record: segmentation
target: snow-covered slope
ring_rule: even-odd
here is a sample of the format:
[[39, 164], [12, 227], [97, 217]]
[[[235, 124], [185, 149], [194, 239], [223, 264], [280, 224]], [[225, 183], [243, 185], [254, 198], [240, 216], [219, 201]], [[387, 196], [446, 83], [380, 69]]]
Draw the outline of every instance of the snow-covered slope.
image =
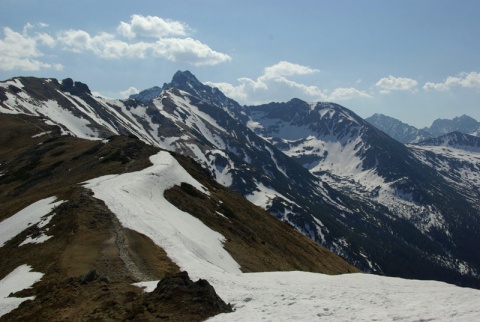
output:
[[[340, 320], [370, 321], [374, 319], [417, 320], [431, 319], [448, 321], [480, 318], [480, 308], [476, 305], [480, 299], [480, 291], [437, 282], [408, 280], [361, 274], [338, 276], [299, 272], [241, 273], [238, 265], [222, 247], [222, 236], [208, 228], [197, 219], [175, 208], [163, 198], [163, 190], [185, 181], [208, 193], [204, 188], [179, 166], [172, 156], [164, 151], [151, 158], [154, 165], [142, 171], [93, 179], [86, 186], [93, 190], [96, 197], [102, 199], [118, 217], [123, 226], [137, 231], [151, 238], [156, 243], [164, 248], [169, 256], [183, 269], [188, 271], [193, 277], [207, 279], [222, 297], [234, 306], [235, 312], [217, 316], [208, 321], [251, 321], [258, 320], [281, 321], [309, 321], [321, 318]], [[151, 292], [158, 285], [156, 281], [136, 283]]]
[[416, 143], [420, 146], [441, 146], [448, 147], [461, 150], [473, 152], [480, 152], [480, 137], [475, 136], [466, 134], [459, 132], [453, 132], [434, 138], [433, 138]]
[[[25, 113], [42, 117], [50, 124], [58, 124], [66, 134], [93, 139], [105, 138], [113, 134], [123, 134], [137, 137], [147, 143], [192, 157], [220, 183], [240, 193], [275, 216], [292, 224], [306, 235], [337, 253], [364, 270], [391, 275], [444, 280], [466, 285], [477, 285], [480, 265], [475, 246], [478, 241], [478, 210], [470, 203], [462, 204], [464, 197], [430, 166], [422, 162], [406, 147], [370, 125], [350, 111], [338, 105], [327, 103], [309, 104], [295, 99], [288, 103], [253, 107], [241, 107], [218, 90], [202, 84], [190, 72], [178, 72], [169, 84], [164, 85], [158, 97], [146, 103], [136, 100], [110, 100], [91, 96], [87, 86], [78, 82], [28, 78], [18, 78], [4, 82], [0, 87], [0, 113]], [[465, 214], [460, 225], [456, 224], [455, 212]]]
[[200, 190], [208, 193], [205, 188], [188, 174], [168, 152], [161, 152], [150, 158], [154, 165], [139, 172], [128, 173], [119, 175], [111, 175], [91, 180], [84, 186], [93, 190], [95, 197], [104, 200], [107, 205], [117, 216], [123, 226], [137, 231], [148, 237], [167, 252], [168, 256], [178, 264], [181, 269], [189, 271], [190, 275], [196, 278], [203, 278], [202, 274], [214, 271], [236, 273], [241, 273], [239, 266], [223, 248], [224, 237], [206, 226], [201, 221], [187, 213], [181, 211], [172, 205], [164, 199], [164, 191], [185, 181]]
[[[370, 207], [369, 214], [375, 213], [370, 209], [379, 209], [388, 216], [405, 219], [414, 226], [417, 232], [427, 237], [432, 245], [432, 249], [423, 248], [431, 259], [460, 272], [478, 278], [478, 264], [471, 252], [478, 254], [472, 245], [476, 243], [476, 232], [479, 228], [478, 213], [478, 199], [468, 197], [478, 194], [477, 188], [470, 186], [468, 192], [440, 175], [435, 167], [417, 159], [417, 154], [360, 118], [346, 108], [330, 103], [308, 103], [295, 99], [285, 103], [271, 103], [266, 105], [249, 107], [252, 119], [251, 128], [289, 156], [295, 159], [319, 178], [331, 186]], [[460, 248], [458, 243], [466, 233], [469, 237]], [[404, 231], [405, 236], [410, 236], [412, 229], [408, 232]], [[462, 213], [463, 217], [460, 221], [457, 213]], [[443, 250], [443, 254], [437, 253], [439, 247]], [[463, 260], [455, 256], [462, 253]], [[377, 220], [385, 220], [374, 214]], [[469, 170], [475, 172], [475, 167]]]

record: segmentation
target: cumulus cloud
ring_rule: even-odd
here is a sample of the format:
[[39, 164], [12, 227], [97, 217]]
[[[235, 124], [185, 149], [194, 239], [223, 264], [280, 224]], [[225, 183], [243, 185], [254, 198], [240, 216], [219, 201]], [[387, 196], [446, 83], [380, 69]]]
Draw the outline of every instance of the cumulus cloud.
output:
[[455, 76], [450, 76], [446, 78], [443, 82], [440, 83], [426, 82], [422, 89], [429, 90], [446, 91], [453, 87], [458, 86], [466, 88], [480, 88], [480, 72], [471, 72], [469, 73], [463, 72]]
[[228, 96], [242, 103], [257, 104], [271, 101], [272, 97], [287, 99], [295, 97], [302, 97], [316, 100], [325, 98], [326, 96], [317, 86], [311, 86], [296, 82], [288, 78], [289, 76], [310, 74], [318, 72], [320, 70], [305, 66], [284, 61], [280, 61], [279, 63], [265, 68], [262, 75], [255, 79], [245, 77], [237, 79], [240, 84], [236, 86], [228, 83], [217, 83], [207, 82], [208, 85], [218, 88]]
[[122, 35], [129, 38], [134, 38], [138, 36], [154, 37], [157, 38], [172, 36], [186, 36], [191, 28], [186, 24], [179, 21], [175, 21], [154, 16], [132, 15], [129, 23], [121, 22], [117, 29], [118, 32]]
[[92, 36], [86, 32], [81, 30], [68, 30], [60, 34], [59, 41], [64, 45], [64, 49], [79, 53], [82, 52], [91, 52], [100, 57], [108, 59], [133, 58], [142, 59], [149, 57], [162, 57], [175, 62], [182, 62], [197, 66], [206, 65], [214, 65], [231, 60], [229, 55], [212, 50], [209, 46], [189, 37], [185, 38], [162, 38], [153, 42], [127, 42], [116, 39], [114, 35], [106, 33], [101, 33], [95, 36]]
[[381, 79], [374, 85], [380, 88], [380, 93], [387, 94], [393, 91], [404, 91], [411, 90], [419, 84], [416, 80], [409, 78], [395, 77], [389, 74], [389, 76]]
[[371, 96], [354, 88], [340, 88], [336, 89], [330, 93], [326, 90], [322, 90], [317, 86], [300, 83], [292, 80], [290, 76], [300, 76], [319, 72], [319, 70], [309, 67], [285, 61], [281, 61], [271, 66], [264, 68], [263, 74], [255, 79], [243, 77], [238, 79], [239, 84], [235, 85], [223, 82], [219, 83], [209, 82], [205, 83], [209, 85], [218, 88], [226, 95], [238, 101], [243, 104], [259, 104], [269, 102], [274, 98], [278, 100], [289, 100], [295, 97], [312, 101], [337, 100], [346, 100], [356, 98], [370, 98]]
[[274, 65], [264, 68], [264, 77], [268, 78], [272, 78], [285, 76], [300, 75], [310, 74], [315, 73], [320, 71], [317, 69], [313, 69], [309, 67], [285, 61], [281, 61]]
[[[129, 58], [133, 59], [162, 58], [176, 62], [182, 62], [196, 66], [207, 65], [214, 65], [232, 60], [229, 55], [214, 50], [200, 41], [186, 36], [191, 29], [183, 22], [168, 20], [153, 16], [133, 15], [129, 23], [121, 22], [117, 29], [118, 35], [105, 32], [100, 32], [94, 35], [84, 30], [78, 29], [71, 29], [59, 31], [54, 34], [40, 32], [30, 35], [32, 29], [49, 27], [46, 23], [32, 24], [28, 23], [23, 28], [23, 32], [17, 32], [7, 27], [3, 29], [4, 37], [0, 41], [0, 69], [7, 70], [19, 69], [24, 70], [38, 70], [42, 68], [48, 68], [63, 69], [61, 64], [50, 64], [39, 58], [45, 56], [38, 46], [60, 49], [76, 53], [90, 53], [105, 59], [116, 59]], [[148, 41], [134, 39], [138, 37], [154, 37]]]
[[354, 88], [350, 87], [351, 88], [338, 88], [332, 91], [332, 93], [328, 96], [328, 100], [330, 101], [349, 100], [356, 98], [372, 98], [372, 96], [368, 94], [363, 91], [358, 90]]
[[[229, 55], [215, 51], [205, 44], [189, 37], [182, 38], [176, 37], [166, 37], [173, 35], [186, 35], [189, 28], [186, 24], [177, 21], [165, 20], [159, 17], [149, 16], [133, 15], [130, 23], [121, 22], [117, 30], [120, 34], [130, 39], [126, 41], [118, 39], [115, 35], [103, 32], [93, 36], [82, 30], [68, 30], [61, 33], [59, 39], [64, 46], [64, 49], [76, 52], [91, 52], [100, 57], [108, 59], [133, 58], [142, 59], [149, 57], [162, 57], [175, 62], [182, 62], [197, 66], [206, 65], [214, 65], [231, 60]], [[153, 41], [139, 41], [135, 42], [130, 40], [139, 36], [147, 36], [157, 38]]]
[[18, 69], [28, 71], [36, 71], [44, 68], [46, 69], [51, 68], [60, 70], [64, 67], [60, 64], [52, 64], [42, 61], [40, 58], [44, 56], [43, 52], [39, 48], [39, 46], [44, 45], [51, 47], [55, 46], [55, 39], [46, 33], [38, 33], [30, 36], [29, 31], [36, 26], [28, 23], [23, 29], [22, 33], [17, 32], [7, 27], [3, 28], [3, 37], [0, 41], [0, 70], [11, 70]]
[[183, 62], [198, 66], [203, 65], [215, 65], [222, 62], [230, 61], [232, 59], [229, 55], [212, 50], [210, 47], [197, 40], [188, 37], [186, 38], [163, 38], [157, 41], [152, 47], [154, 56], [155, 55], [161, 56], [173, 61]]
[[246, 87], [244, 83], [241, 84], [237, 86], [224, 82], [210, 82], [206, 81], [208, 82], [203, 82], [207, 85], [220, 89], [226, 96], [235, 100], [242, 103], [246, 103], [249, 102], [248, 92]]
[[81, 53], [86, 51], [90, 51], [100, 56], [105, 57], [104, 50], [107, 46], [109, 42], [115, 42], [114, 36], [108, 33], [101, 33], [97, 35], [92, 37], [88, 32], [81, 30], [67, 30], [59, 33], [58, 38], [59, 43], [63, 45], [63, 49], [71, 51], [77, 53]]
[[119, 92], [122, 98], [127, 98], [131, 95], [134, 94], [138, 94], [139, 92], [139, 90], [137, 88], [133, 87], [129, 87], [127, 90]]

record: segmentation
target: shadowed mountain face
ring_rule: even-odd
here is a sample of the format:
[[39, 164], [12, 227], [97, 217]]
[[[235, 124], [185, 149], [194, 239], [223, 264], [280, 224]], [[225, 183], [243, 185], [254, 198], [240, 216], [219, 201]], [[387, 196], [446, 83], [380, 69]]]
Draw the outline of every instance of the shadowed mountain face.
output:
[[462, 115], [461, 117], [456, 117], [450, 120], [448, 119], [438, 119], [434, 121], [430, 127], [426, 127], [422, 129], [418, 129], [402, 122], [394, 118], [380, 114], [374, 114], [371, 117], [364, 119], [396, 140], [402, 143], [411, 143], [413, 144], [448, 134], [454, 132], [458, 132], [479, 137], [480, 131], [480, 122], [466, 115]]
[[[114, 134], [122, 134], [137, 138], [151, 146], [166, 149], [194, 159], [217, 182], [241, 194], [253, 203], [292, 225], [310, 238], [332, 250], [363, 270], [396, 276], [425, 279], [437, 279], [479, 288], [480, 257], [475, 246], [479, 244], [479, 226], [478, 187], [454, 184], [425, 158], [420, 150], [402, 145], [340, 105], [325, 103], [309, 104], [297, 99], [284, 103], [273, 103], [260, 106], [242, 107], [219, 91], [201, 83], [190, 72], [178, 72], [153, 100], [110, 100], [92, 97], [86, 90], [73, 94], [62, 89], [60, 82], [46, 79], [20, 78], [4, 82], [0, 88], [0, 112], [17, 115], [21, 113], [35, 115], [59, 126], [62, 133], [89, 139], [104, 138]], [[130, 154], [123, 152], [118, 157], [128, 158]]]
[[[87, 140], [65, 135], [58, 126], [48, 125], [42, 118], [21, 114], [0, 114], [0, 128], [2, 135], [0, 139], [0, 228], [24, 209], [37, 202], [52, 197], [60, 203], [45, 216], [44, 225], [31, 220], [0, 247], [0, 280], [20, 265], [29, 264], [33, 270], [44, 274], [40, 282], [15, 296], [19, 297], [36, 296], [33, 300], [1, 318], [11, 321], [76, 319], [80, 316], [85, 319], [116, 320], [133, 319], [156, 320], [160, 317], [199, 321], [229, 309], [212, 291], [212, 287], [201, 281], [195, 283], [179, 275], [163, 280], [155, 292], [147, 294], [131, 283], [149, 280], [158, 280], [179, 272], [179, 267], [170, 259], [162, 248], [145, 235], [124, 227], [115, 214], [82, 183], [104, 175], [134, 173], [151, 166], [149, 158], [160, 150], [133, 137], [112, 136], [105, 140]], [[342, 259], [238, 195], [215, 182], [191, 158], [175, 155], [179, 164], [208, 190], [202, 192], [185, 182], [165, 191], [165, 197], [172, 205], [190, 214], [225, 237], [224, 247], [245, 272], [254, 272], [280, 270], [298, 270], [336, 274], [359, 271]], [[171, 300], [171, 295], [182, 299], [181, 303]], [[198, 294], [202, 294], [202, 302], [197, 301]]]
[[402, 122], [394, 118], [377, 113], [366, 119], [365, 120], [390, 136], [396, 140], [402, 143], [414, 143], [422, 141], [430, 138], [434, 136], [427, 128], [423, 129], [418, 129], [415, 127]]

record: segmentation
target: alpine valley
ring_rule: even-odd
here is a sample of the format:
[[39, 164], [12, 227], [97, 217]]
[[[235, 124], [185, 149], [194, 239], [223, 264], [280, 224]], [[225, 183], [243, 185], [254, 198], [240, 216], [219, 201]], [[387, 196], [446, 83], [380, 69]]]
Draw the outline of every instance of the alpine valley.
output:
[[[228, 250], [245, 271], [286, 270], [304, 270], [334, 274], [361, 271], [387, 276], [438, 281], [480, 289], [480, 139], [473, 135], [458, 132], [458, 127], [444, 133], [415, 129], [390, 118], [377, 115], [366, 121], [343, 106], [325, 102], [308, 103], [295, 98], [287, 102], [243, 107], [217, 89], [203, 84], [187, 71], [178, 71], [170, 83], [148, 89], [125, 100], [109, 99], [93, 96], [86, 84], [68, 79], [61, 80], [26, 77], [13, 78], [0, 83], [0, 115], [11, 136], [2, 136], [0, 152], [1, 220], [5, 220], [34, 201], [49, 197], [54, 192], [69, 200], [58, 206], [57, 213], [76, 213], [80, 203], [107, 213], [116, 207], [107, 193], [129, 201], [135, 179], [112, 180], [108, 189], [97, 177], [134, 171], [144, 171], [151, 162], [155, 167], [173, 163], [170, 157], [160, 154], [149, 162], [148, 157], [161, 150], [170, 151], [190, 175], [180, 174], [181, 178], [196, 178], [176, 181], [173, 170], [165, 195], [176, 207], [196, 216], [226, 237]], [[132, 208], [122, 204], [118, 211], [128, 211], [125, 219], [107, 219], [116, 222], [111, 244], [119, 243], [118, 231], [121, 224], [128, 229], [122, 233], [138, 250], [133, 259], [137, 266], [143, 266], [141, 256], [160, 256], [160, 250], [152, 248], [150, 240], [162, 242], [166, 237], [145, 234], [140, 236], [129, 218], [149, 209], [149, 202], [140, 201], [151, 192], [135, 195], [138, 205]], [[95, 240], [95, 228], [108, 236], [105, 219], [84, 219], [84, 224], [56, 221], [55, 235], [64, 235], [59, 244], [76, 237], [73, 227], [85, 227], [84, 245], [62, 256], [62, 265], [67, 265]], [[72, 266], [68, 274], [73, 277], [87, 271], [88, 265]], [[146, 270], [152, 279], [163, 277], [155, 263]], [[402, 142], [387, 130], [393, 128], [409, 135]], [[131, 303], [129, 315], [137, 309], [132, 291], [128, 290]], [[140, 273], [130, 270], [131, 281], [145, 280]], [[13, 259], [3, 263], [2, 269], [13, 269], [16, 265]], [[93, 191], [89, 193], [77, 184], [82, 183]], [[37, 197], [27, 196], [26, 191], [36, 191]], [[323, 267], [328, 252], [329, 270]], [[45, 235], [38, 225], [36, 237]], [[176, 272], [179, 268], [169, 263], [170, 271]], [[140, 317], [149, 317], [152, 311], [144, 311]], [[272, 215], [268, 220], [261, 208]], [[164, 245], [166, 253], [174, 244]], [[91, 318], [103, 318], [92, 313]], [[6, 242], [4, 249], [14, 241]], [[71, 317], [74, 311], [63, 316]]]

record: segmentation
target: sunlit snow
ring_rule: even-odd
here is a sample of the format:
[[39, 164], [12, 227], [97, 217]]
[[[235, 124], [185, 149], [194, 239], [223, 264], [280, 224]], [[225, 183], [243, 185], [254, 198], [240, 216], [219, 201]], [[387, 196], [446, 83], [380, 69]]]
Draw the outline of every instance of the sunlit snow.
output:
[[56, 207], [65, 201], [55, 201], [57, 197], [50, 197], [38, 201], [25, 208], [14, 215], [0, 222], [0, 247], [4, 246], [7, 241], [16, 236], [29, 227], [33, 225], [41, 224], [45, 219], [43, 217], [52, 211]]
[[31, 272], [31, 267], [27, 265], [21, 265], [15, 269], [1, 280], [0, 281], [0, 317], [10, 312], [18, 307], [23, 301], [34, 299], [34, 297], [28, 297], [22, 298], [10, 297], [9, 295], [30, 287], [37, 282], [43, 277], [42, 273], [35, 272]]
[[163, 196], [164, 191], [183, 182], [189, 183], [204, 192], [204, 187], [189, 175], [168, 152], [160, 152], [149, 159], [154, 165], [139, 172], [127, 173], [119, 175], [110, 175], [94, 179], [87, 182], [86, 187], [92, 189], [96, 198], [104, 200], [108, 207], [116, 214], [123, 226], [138, 231], [152, 239], [157, 245], [161, 246], [174, 261], [183, 269], [188, 270], [191, 275], [200, 278], [205, 271], [221, 273], [240, 273], [239, 266], [223, 247], [224, 237], [206, 226], [198, 219], [178, 209], [168, 202]]
[[[408, 280], [363, 274], [353, 274], [337, 276], [299, 272], [240, 273], [239, 266], [223, 248], [223, 236], [207, 227], [197, 219], [177, 209], [163, 198], [163, 192], [173, 185], [188, 182], [203, 191], [202, 186], [197, 182], [165, 151], [151, 157], [153, 166], [138, 172], [106, 176], [89, 181], [86, 186], [93, 190], [96, 197], [102, 199], [118, 217], [122, 225], [148, 236], [158, 245], [164, 248], [170, 258], [191, 275], [193, 279], [203, 278], [208, 280], [223, 299], [234, 306], [235, 312], [214, 317], [210, 321], [303, 321], [324, 320], [387, 321], [400, 320], [472, 321], [480, 318], [480, 291], [472, 289], [458, 287], [441, 282]], [[155, 288], [157, 281], [136, 283], [150, 292]]]

